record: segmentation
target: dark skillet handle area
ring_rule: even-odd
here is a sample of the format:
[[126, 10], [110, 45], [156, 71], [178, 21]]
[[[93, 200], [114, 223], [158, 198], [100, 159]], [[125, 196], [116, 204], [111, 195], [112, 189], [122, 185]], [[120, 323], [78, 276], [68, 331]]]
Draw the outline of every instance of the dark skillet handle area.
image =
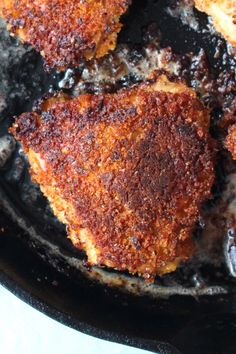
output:
[[174, 339], [173, 344], [180, 349], [181, 353], [186, 354], [234, 354], [236, 351], [236, 315], [231, 313], [217, 313], [215, 314], [201, 316], [197, 319], [191, 322], [183, 329], [180, 332]]

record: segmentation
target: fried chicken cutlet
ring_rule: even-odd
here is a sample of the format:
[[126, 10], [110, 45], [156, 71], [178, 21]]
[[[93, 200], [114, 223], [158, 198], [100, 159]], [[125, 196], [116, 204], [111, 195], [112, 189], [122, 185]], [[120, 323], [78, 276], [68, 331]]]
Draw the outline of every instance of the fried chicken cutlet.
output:
[[215, 27], [217, 31], [221, 33], [233, 46], [236, 46], [236, 0], [195, 0], [196, 7], [199, 11], [206, 12], [210, 16], [211, 16]]
[[224, 145], [227, 150], [231, 153], [233, 159], [236, 160], [236, 97], [232, 102], [230, 106], [228, 108], [224, 113], [221, 122], [221, 126], [223, 134], [225, 135], [224, 140]]
[[121, 90], [114, 94], [86, 94], [72, 99], [62, 96], [44, 101], [39, 111], [22, 114], [11, 129], [16, 139], [20, 141], [31, 165], [31, 174], [35, 182], [39, 183], [42, 191], [48, 199], [58, 219], [67, 225], [69, 237], [75, 246], [86, 251], [90, 265], [105, 266], [138, 274], [151, 279], [156, 275], [174, 271], [180, 262], [189, 258], [194, 250], [191, 235], [198, 219], [201, 203], [211, 196], [211, 190], [214, 180], [214, 140], [208, 135], [209, 115], [193, 91], [181, 83], [169, 81], [164, 75], [154, 75], [152, 79], [127, 89]]
[[20, 38], [24, 42], [30, 43], [34, 48], [42, 54], [45, 59], [47, 67], [63, 70], [69, 67], [78, 66], [84, 60], [88, 60], [94, 57], [102, 57], [110, 50], [114, 50], [116, 43], [117, 35], [121, 28], [120, 18], [127, 10], [131, 0], [86, 0], [82, 1], [68, 0], [0, 0], [0, 13], [7, 21], [9, 30]]
[[225, 141], [225, 146], [230, 152], [234, 160], [236, 160], [236, 124], [233, 124], [228, 130], [228, 134]]

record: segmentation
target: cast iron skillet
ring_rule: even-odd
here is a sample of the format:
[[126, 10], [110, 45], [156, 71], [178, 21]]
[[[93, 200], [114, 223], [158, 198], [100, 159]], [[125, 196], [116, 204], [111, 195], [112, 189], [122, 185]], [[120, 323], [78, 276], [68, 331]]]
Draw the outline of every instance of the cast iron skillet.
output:
[[[21, 156], [18, 148], [0, 173], [0, 282], [24, 301], [62, 323], [91, 335], [161, 353], [208, 354], [214, 353], [225, 354], [235, 353], [236, 316], [235, 287], [231, 279], [224, 288], [228, 290], [209, 295], [195, 296], [174, 294], [166, 298], [148, 295], [143, 291], [139, 293], [132, 282], [132, 278], [125, 274], [103, 270], [107, 278], [116, 279], [126, 287], [130, 285], [134, 291], [123, 291], [121, 286], [117, 287], [105, 285], [101, 273], [99, 282], [88, 275], [91, 271], [84, 266], [84, 271], [79, 271], [64, 259], [47, 250], [44, 240], [48, 241], [57, 248], [58, 253], [74, 259], [83, 260], [84, 255], [74, 249], [65, 237], [65, 230], [52, 216], [43, 197], [36, 190], [30, 191], [36, 196], [31, 204], [27, 201], [28, 186], [32, 187], [25, 169], [20, 176], [9, 179], [9, 172], [17, 159]], [[61, 75], [44, 73], [40, 57], [33, 51], [26, 51], [19, 61], [10, 59], [0, 74], [12, 84], [12, 89], [7, 91], [7, 101], [8, 105], [2, 114], [0, 137], [5, 134], [11, 121], [9, 117], [30, 109], [34, 100], [50, 90], [57, 89]], [[203, 46], [211, 59], [213, 48], [202, 35], [180, 25], [179, 21], [168, 16], [163, 9], [164, 1], [136, 1], [124, 19], [126, 25], [120, 37], [120, 42], [136, 43], [141, 42], [143, 28], [153, 22], [157, 22], [164, 36], [162, 46], [171, 45], [176, 52], [196, 51]], [[163, 287], [172, 289], [171, 284], [174, 278], [159, 280]], [[23, 87], [21, 96], [16, 94], [16, 85]], [[19, 46], [13, 39], [3, 39], [15, 46]], [[206, 18], [202, 16], [201, 22], [206, 23]], [[39, 239], [34, 235], [40, 235]]]

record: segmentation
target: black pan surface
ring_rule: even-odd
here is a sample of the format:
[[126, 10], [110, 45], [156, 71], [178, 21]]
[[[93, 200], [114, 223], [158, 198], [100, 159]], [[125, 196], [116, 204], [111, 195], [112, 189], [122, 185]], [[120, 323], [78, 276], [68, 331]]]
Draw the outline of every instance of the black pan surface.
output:
[[[205, 243], [204, 225], [220, 203], [222, 208], [221, 196], [227, 186], [227, 176], [235, 172], [235, 167], [226, 151], [219, 154], [217, 169], [217, 181], [214, 191], [214, 200], [205, 206], [203, 212], [206, 220], [198, 225], [195, 236], [199, 241], [200, 246], [207, 244], [209, 251], [204, 259], [196, 258], [173, 274], [157, 279], [154, 285], [147, 285], [141, 280], [126, 274], [98, 268], [90, 269], [86, 267], [84, 254], [74, 249], [65, 236], [65, 228], [54, 218], [46, 201], [40, 193], [38, 187], [33, 185], [27, 172], [27, 163], [20, 149], [10, 137], [6, 140], [7, 129], [13, 120], [12, 116], [31, 109], [34, 101], [46, 93], [62, 88], [69, 93], [110, 91], [142, 80], [143, 70], [132, 69], [127, 73], [117, 75], [117, 67], [113, 68], [111, 62], [117, 61], [117, 53], [122, 53], [133, 68], [141, 66], [150, 50], [158, 51], [169, 46], [173, 49], [163, 53], [178, 65], [177, 75], [200, 92], [205, 84], [209, 89], [202, 95], [204, 102], [213, 108], [211, 131], [220, 141], [224, 133], [218, 128], [223, 111], [230, 108], [236, 91], [235, 66], [233, 51], [209, 26], [207, 17], [185, 5], [185, 13], [181, 22], [178, 10], [183, 2], [179, 2], [176, 11], [176, 1], [153, 0], [146, 1], [136, 0], [123, 20], [125, 25], [120, 35], [118, 50], [108, 58], [62, 74], [44, 72], [41, 57], [32, 50], [9, 37], [2, 26], [0, 55], [2, 63], [1, 69], [0, 100], [2, 110], [0, 128], [0, 279], [1, 283], [22, 299], [48, 315], [67, 325], [94, 336], [163, 353], [231, 353], [235, 353], [236, 318], [234, 267], [235, 254], [229, 246], [234, 242], [234, 230], [232, 220], [216, 227], [222, 231], [213, 251], [207, 236]], [[113, 70], [114, 79], [102, 83], [98, 79], [90, 81], [96, 66], [98, 75], [106, 66]], [[7, 144], [7, 149], [1, 149], [1, 143]], [[149, 51], [143, 52], [147, 46]]]

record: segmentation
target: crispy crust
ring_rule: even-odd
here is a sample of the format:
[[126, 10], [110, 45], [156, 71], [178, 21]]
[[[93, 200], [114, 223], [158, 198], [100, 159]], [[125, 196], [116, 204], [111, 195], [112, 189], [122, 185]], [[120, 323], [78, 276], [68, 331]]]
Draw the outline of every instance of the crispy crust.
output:
[[236, 160], [236, 123], [229, 128], [227, 137], [225, 143], [226, 148], [230, 151], [234, 160]]
[[195, 4], [198, 10], [206, 13], [212, 17], [215, 26], [218, 32], [220, 32], [232, 45], [236, 46], [236, 0], [195, 0]]
[[171, 83], [162, 75], [157, 79], [122, 90], [115, 94], [85, 95], [69, 100], [63, 98], [62, 102], [48, 101], [43, 104], [40, 113], [25, 113], [20, 116], [11, 130], [15, 137], [21, 142], [30, 162], [33, 179], [40, 184], [42, 190], [48, 198], [58, 218], [69, 226], [69, 236], [75, 245], [86, 250], [89, 262], [141, 274], [145, 277], [152, 277], [157, 273], [161, 274], [175, 270], [179, 262], [189, 258], [193, 250], [191, 235], [199, 216], [199, 209], [202, 202], [211, 196], [211, 188], [214, 181], [214, 142], [208, 133], [209, 115], [193, 92], [180, 83]]
[[126, 12], [131, 0], [89, 0], [83, 1], [61, 0], [36, 0], [32, 1], [26, 0], [0, 0], [0, 12], [7, 21], [11, 32], [19, 36], [22, 41], [30, 43], [36, 50], [41, 52], [45, 59], [48, 67], [62, 70], [70, 66], [78, 66], [84, 60], [104, 56], [109, 50], [113, 50], [116, 45], [117, 35], [122, 26], [119, 21], [121, 15]]
[[226, 111], [223, 116], [221, 123], [221, 127], [226, 136], [224, 143], [226, 149], [228, 149], [231, 154], [233, 159], [236, 160], [236, 99], [234, 99], [231, 105]]

